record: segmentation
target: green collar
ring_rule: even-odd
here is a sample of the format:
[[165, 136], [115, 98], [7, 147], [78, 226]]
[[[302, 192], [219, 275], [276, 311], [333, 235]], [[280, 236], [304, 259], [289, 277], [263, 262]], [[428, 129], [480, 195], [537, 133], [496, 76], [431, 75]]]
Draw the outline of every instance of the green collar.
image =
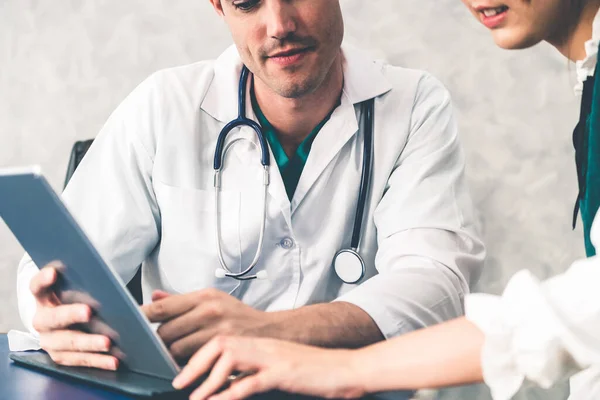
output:
[[333, 110], [319, 123], [303, 141], [299, 146], [291, 158], [287, 155], [282, 146], [275, 129], [262, 112], [255, 97], [253, 88], [251, 94], [252, 107], [262, 128], [265, 138], [268, 142], [283, 179], [287, 194], [291, 202], [304, 167], [308, 158], [312, 144], [318, 133], [330, 118]]

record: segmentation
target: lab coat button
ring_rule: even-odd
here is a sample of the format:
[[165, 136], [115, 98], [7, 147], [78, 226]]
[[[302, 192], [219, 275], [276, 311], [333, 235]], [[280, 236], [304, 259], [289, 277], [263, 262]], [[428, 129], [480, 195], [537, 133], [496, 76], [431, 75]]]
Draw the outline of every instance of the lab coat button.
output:
[[294, 242], [292, 238], [287, 237], [283, 239], [282, 239], [279, 244], [284, 249], [289, 249], [293, 248], [295, 243]]

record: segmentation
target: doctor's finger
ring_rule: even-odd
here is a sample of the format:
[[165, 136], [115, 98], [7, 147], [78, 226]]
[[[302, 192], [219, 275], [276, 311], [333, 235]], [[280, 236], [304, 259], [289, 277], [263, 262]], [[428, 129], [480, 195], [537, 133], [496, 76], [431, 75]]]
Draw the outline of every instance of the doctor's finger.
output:
[[186, 313], [195, 307], [197, 303], [191, 296], [182, 295], [178, 296], [170, 296], [140, 307], [150, 322], [163, 322], [165, 321]]
[[95, 368], [106, 370], [117, 370], [120, 361], [115, 357], [108, 355], [91, 353], [75, 352], [62, 352], [49, 352], [48, 354], [56, 364], [67, 366], [71, 366]]
[[160, 290], [155, 290], [152, 294], [152, 301], [157, 301], [171, 296], [170, 294], [164, 291]]
[[40, 344], [43, 349], [47, 351], [53, 351], [92, 352], [97, 353], [108, 352], [111, 347], [111, 342], [109, 338], [105, 336], [74, 331], [64, 330], [60, 330], [56, 331], [50, 332], [40, 334]]
[[[158, 328], [157, 333], [168, 347], [174, 342], [175, 342], [195, 333], [200, 333], [207, 328], [211, 326], [212, 321], [208, 320], [201, 315], [198, 307], [185, 314], [175, 317], [164, 323]], [[212, 336], [208, 336], [209, 340]]]
[[56, 307], [38, 307], [32, 321], [34, 329], [40, 332], [44, 332], [56, 330], [65, 329], [75, 324], [86, 323], [91, 319], [91, 310], [89, 306], [82, 304], [72, 304], [70, 305], [60, 305]]
[[169, 345], [168, 346], [169, 350], [174, 358], [180, 363], [182, 363], [190, 359], [195, 353], [209, 342], [212, 338], [216, 336], [217, 332], [214, 328], [209, 328], [211, 329], [200, 330], [192, 334], [177, 340]]
[[57, 280], [57, 271], [52, 267], [45, 267], [35, 274], [31, 280], [29, 287], [31, 292], [38, 302], [42, 304], [42, 305], [49, 300], [54, 297], [54, 289], [53, 287]]

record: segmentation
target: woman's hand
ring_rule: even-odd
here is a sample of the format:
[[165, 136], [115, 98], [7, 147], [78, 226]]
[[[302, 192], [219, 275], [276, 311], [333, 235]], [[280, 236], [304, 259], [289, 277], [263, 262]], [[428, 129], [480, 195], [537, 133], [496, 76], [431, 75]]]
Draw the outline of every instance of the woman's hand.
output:
[[[356, 358], [356, 351], [324, 349], [271, 339], [238, 337], [216, 337], [195, 353], [187, 365], [173, 382], [174, 388], [181, 389], [188, 386], [210, 371], [210, 375], [191, 395], [190, 400], [208, 399], [215, 400], [241, 399], [259, 393], [276, 390], [299, 394], [329, 398], [358, 398], [365, 394], [360, 385], [360, 373]], [[228, 381], [231, 374], [242, 374], [224, 391], [215, 395]]]

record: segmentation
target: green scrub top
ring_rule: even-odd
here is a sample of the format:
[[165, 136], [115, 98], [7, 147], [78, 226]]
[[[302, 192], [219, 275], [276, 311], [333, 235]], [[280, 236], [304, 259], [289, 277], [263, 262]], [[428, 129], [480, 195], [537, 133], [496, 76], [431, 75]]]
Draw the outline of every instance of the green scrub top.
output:
[[251, 90], [251, 96], [252, 106], [255, 114], [272, 151], [276, 162], [280, 171], [289, 200], [291, 201], [296, 189], [304, 167], [308, 158], [311, 147], [314, 140], [318, 133], [330, 118], [333, 110], [315, 127], [299, 146], [293, 156], [289, 158], [283, 148], [279, 140], [275, 129], [267, 119], [262, 112], [255, 97], [254, 90]]
[[589, 77], [584, 86], [584, 92], [582, 98], [582, 102], [580, 122], [575, 132], [574, 139], [580, 192], [578, 198], [578, 205], [581, 211], [581, 215], [584, 231], [586, 254], [590, 257], [596, 255], [597, 251], [592, 244], [590, 238], [591, 227], [600, 205], [600, 63], [597, 63], [594, 77]]

